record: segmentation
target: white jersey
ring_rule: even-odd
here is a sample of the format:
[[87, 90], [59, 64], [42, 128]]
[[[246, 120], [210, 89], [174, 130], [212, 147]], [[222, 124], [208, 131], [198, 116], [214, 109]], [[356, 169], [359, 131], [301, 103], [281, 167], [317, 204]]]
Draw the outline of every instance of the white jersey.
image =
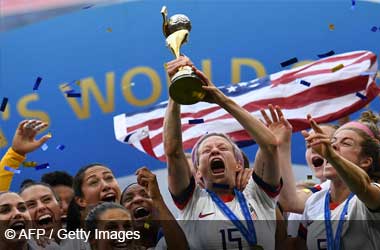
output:
[[[353, 249], [368, 250], [376, 250], [380, 249], [380, 211], [373, 212], [368, 209], [363, 202], [358, 199], [355, 195], [349, 202], [347, 214], [344, 221], [341, 239], [341, 250], [349, 250]], [[301, 234], [305, 234], [308, 250], [318, 250], [327, 249], [327, 244], [324, 217], [324, 211], [325, 197], [329, 189], [324, 189], [319, 192], [315, 193], [307, 200], [305, 210], [302, 217], [302, 225], [300, 229]], [[335, 235], [338, 222], [346, 201], [344, 201], [331, 211], [331, 218], [334, 237]]]
[[[184, 206], [176, 203], [180, 210], [179, 219], [188, 241], [191, 249], [216, 249], [220, 250], [233, 249], [250, 249], [248, 243], [240, 232], [218, 207], [206, 190], [202, 189], [198, 186], [196, 186]], [[266, 192], [251, 178], [246, 188], [243, 193], [246, 199], [255, 227], [257, 240], [257, 244], [269, 250], [275, 250], [276, 215], [275, 213], [276, 203], [275, 197], [277, 197], [279, 190], [273, 192], [266, 190]], [[231, 197], [231, 200], [224, 200], [225, 203], [236, 216], [241, 220], [245, 220], [237, 197]], [[243, 221], [243, 225], [247, 228], [245, 221]]]
[[[298, 233], [299, 225], [302, 219], [302, 213], [289, 213], [287, 220], [288, 220], [287, 233], [289, 237], [293, 237], [293, 238], [297, 237]], [[310, 188], [311, 192], [316, 193], [314, 192], [319, 192], [320, 190], [329, 189], [331, 181], [330, 180], [326, 180], [326, 181], [320, 184], [315, 185], [313, 188]]]

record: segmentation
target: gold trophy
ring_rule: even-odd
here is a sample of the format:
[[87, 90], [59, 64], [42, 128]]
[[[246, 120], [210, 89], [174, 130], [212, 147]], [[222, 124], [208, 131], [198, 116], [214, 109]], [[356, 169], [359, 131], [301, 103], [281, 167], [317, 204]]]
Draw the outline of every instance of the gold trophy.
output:
[[[169, 88], [169, 95], [174, 101], [180, 104], [190, 105], [202, 101], [206, 94], [202, 87], [204, 84], [200, 78], [195, 74], [190, 66], [185, 66], [180, 68], [176, 74], [171, 79], [172, 83]], [[185, 42], [186, 44], [191, 28], [191, 23], [189, 18], [182, 14], [178, 14], [171, 16], [168, 20], [167, 15], [167, 10], [166, 6], [163, 6], [161, 12], [163, 19], [163, 32], [166, 39], [166, 43], [177, 59], [180, 55], [180, 48]]]

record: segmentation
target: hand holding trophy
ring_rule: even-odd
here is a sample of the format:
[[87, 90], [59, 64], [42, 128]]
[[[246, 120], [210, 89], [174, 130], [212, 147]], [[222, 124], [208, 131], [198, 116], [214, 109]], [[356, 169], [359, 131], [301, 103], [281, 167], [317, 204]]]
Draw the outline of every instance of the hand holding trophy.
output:
[[[185, 66], [180, 68], [176, 74], [171, 79], [172, 83], [169, 88], [169, 95], [174, 101], [180, 104], [190, 105], [202, 101], [206, 94], [202, 87], [204, 84], [200, 78], [195, 74], [190, 66]], [[182, 14], [173, 15], [169, 20], [167, 17], [167, 11], [166, 6], [163, 6], [161, 12], [163, 19], [163, 31], [167, 45], [175, 56], [178, 59], [180, 55], [180, 47], [187, 42], [188, 36], [191, 29], [191, 23], [189, 18]]]

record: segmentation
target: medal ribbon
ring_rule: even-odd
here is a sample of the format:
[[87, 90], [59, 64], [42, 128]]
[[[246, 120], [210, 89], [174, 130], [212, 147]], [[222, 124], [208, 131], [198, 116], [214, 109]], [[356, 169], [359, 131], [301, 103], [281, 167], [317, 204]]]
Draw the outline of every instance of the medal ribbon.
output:
[[340, 215], [338, 226], [336, 231], [335, 238], [334, 238], [333, 234], [333, 230], [331, 221], [330, 200], [330, 191], [326, 192], [324, 208], [325, 226], [326, 230], [327, 244], [328, 250], [340, 250], [340, 246], [342, 230], [343, 228], [344, 218], [347, 213], [348, 209], [349, 202], [354, 195], [355, 194], [351, 193], [350, 194], [346, 201], [342, 212]]
[[257, 243], [256, 231], [255, 230], [253, 221], [248, 208], [246, 200], [244, 196], [240, 191], [235, 188], [234, 187], [234, 192], [237, 197], [245, 219], [246, 220], [248, 229], [243, 225], [243, 224], [231, 210], [213, 191], [207, 190], [207, 191], [210, 195], [212, 199], [216, 204], [228, 218], [237, 228], [239, 230], [250, 245], [256, 245]]

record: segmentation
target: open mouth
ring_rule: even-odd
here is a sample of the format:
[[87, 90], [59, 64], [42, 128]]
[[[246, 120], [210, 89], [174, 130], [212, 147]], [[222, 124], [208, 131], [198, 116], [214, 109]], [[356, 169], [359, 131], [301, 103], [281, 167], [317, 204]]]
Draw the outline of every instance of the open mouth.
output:
[[317, 168], [322, 166], [324, 162], [324, 159], [320, 157], [316, 156], [312, 157], [312, 162], [313, 166]]
[[38, 218], [37, 223], [40, 226], [47, 225], [53, 222], [53, 219], [51, 215], [47, 214], [45, 215], [44, 215]]
[[61, 222], [65, 224], [67, 221], [67, 215], [62, 215], [61, 218]]
[[106, 202], [115, 202], [116, 200], [116, 195], [112, 193], [108, 194], [106, 194], [101, 200], [101, 201]]
[[216, 158], [211, 160], [211, 170], [213, 174], [219, 174], [224, 173], [225, 169], [224, 163], [221, 158]]
[[112, 245], [113, 247], [113, 249], [119, 249], [121, 250], [128, 249], [128, 242], [124, 241], [121, 241], [115, 240]]
[[26, 228], [26, 225], [24, 221], [17, 221], [15, 222], [10, 225], [10, 229], [13, 229], [15, 231], [20, 231]]
[[142, 219], [150, 215], [150, 211], [144, 207], [139, 207], [135, 209], [133, 213], [135, 219]]

